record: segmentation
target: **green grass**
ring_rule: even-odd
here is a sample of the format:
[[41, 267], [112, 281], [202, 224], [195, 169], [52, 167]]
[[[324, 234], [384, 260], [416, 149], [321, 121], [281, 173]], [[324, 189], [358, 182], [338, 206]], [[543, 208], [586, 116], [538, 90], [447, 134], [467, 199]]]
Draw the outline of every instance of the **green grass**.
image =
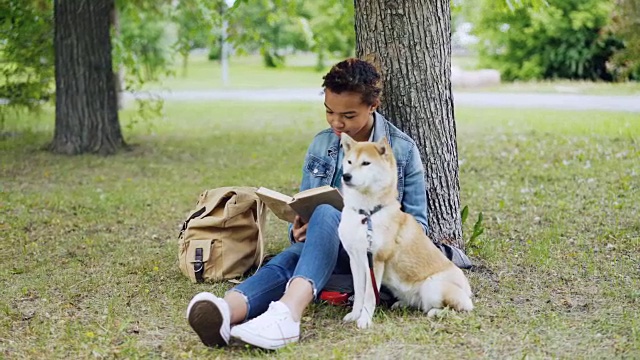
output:
[[[311, 54], [298, 54], [287, 57], [287, 66], [280, 69], [271, 69], [263, 67], [260, 56], [235, 56], [230, 59], [229, 74], [229, 84], [225, 87], [222, 82], [222, 70], [219, 62], [207, 60], [205, 55], [195, 55], [190, 58], [188, 72], [183, 76], [180, 66], [176, 67], [172, 76], [166, 77], [159, 82], [145, 85], [145, 89], [150, 90], [167, 89], [176, 91], [183, 90], [256, 89], [307, 88], [320, 88], [322, 82], [321, 77], [328, 71], [328, 67], [319, 72], [315, 70], [315, 57]], [[520, 93], [561, 93], [599, 95], [640, 95], [640, 82], [614, 83], [560, 80], [558, 81], [543, 81], [504, 83], [498, 86], [479, 88], [457, 88], [456, 91]], [[473, 71], [477, 66], [477, 59], [472, 56], [459, 56], [452, 59], [452, 63], [468, 71]], [[328, 66], [342, 59], [327, 59]]]
[[[315, 71], [315, 58], [309, 54], [289, 55], [286, 60], [286, 66], [278, 69], [266, 68], [262, 63], [261, 57], [253, 55], [249, 56], [234, 56], [229, 61], [229, 82], [226, 87], [222, 81], [222, 68], [219, 61], [209, 61], [204, 55], [194, 55], [189, 60], [187, 74], [183, 73], [180, 65], [173, 70], [173, 75], [162, 79], [161, 82], [147, 85], [145, 89], [197, 90], [228, 89], [262, 89], [285, 88], [320, 88], [322, 83], [321, 77], [327, 72], [328, 68], [319, 71]], [[330, 66], [337, 59], [329, 59], [326, 66]]]
[[[134, 150], [110, 157], [85, 156], [67, 157], [52, 155], [39, 150], [52, 136], [53, 121], [50, 110], [40, 115], [8, 119], [0, 145], [1, 193], [0, 232], [0, 358], [232, 358], [243, 357], [312, 358], [640, 358], [640, 220], [640, 124], [636, 114], [604, 112], [573, 112], [538, 110], [456, 109], [460, 158], [461, 204], [471, 207], [467, 230], [480, 210], [484, 213], [486, 231], [471, 250], [476, 269], [467, 273], [476, 295], [476, 308], [471, 314], [450, 314], [432, 321], [416, 311], [378, 310], [373, 328], [361, 331], [340, 321], [347, 309], [314, 304], [303, 318], [301, 342], [274, 354], [241, 348], [211, 350], [203, 347], [184, 319], [186, 304], [195, 293], [207, 290], [222, 295], [229, 285], [191, 285], [177, 268], [177, 227], [203, 189], [227, 185], [263, 185], [291, 193], [297, 188], [304, 152], [314, 133], [325, 126], [321, 104], [211, 102], [199, 104], [168, 103], [165, 115], [149, 132], [140, 125], [125, 133]], [[285, 224], [271, 216], [267, 236], [271, 253], [286, 246]], [[123, 114], [125, 126], [132, 114]]]
[[489, 87], [481, 89], [460, 89], [464, 91], [478, 91], [508, 93], [548, 93], [571, 94], [596, 95], [621, 95], [625, 96], [632, 95], [640, 95], [640, 82], [611, 83], [603, 82], [581, 81], [559, 80], [553, 81], [535, 81], [525, 82], [519, 81], [508, 83], [506, 82], [494, 87]]

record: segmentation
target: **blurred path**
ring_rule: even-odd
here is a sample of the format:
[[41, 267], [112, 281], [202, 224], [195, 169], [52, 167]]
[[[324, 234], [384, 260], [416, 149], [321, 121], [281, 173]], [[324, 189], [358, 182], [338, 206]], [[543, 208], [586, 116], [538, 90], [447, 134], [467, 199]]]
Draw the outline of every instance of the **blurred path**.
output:
[[[481, 92], [454, 92], [454, 101], [456, 106], [507, 108], [541, 108], [575, 110], [596, 110], [617, 111], [640, 112], [640, 96], [619, 96], [535, 93], [503, 93]], [[322, 93], [320, 89], [272, 89], [212, 90], [151, 91], [137, 94], [140, 98], [161, 97], [168, 101], [195, 101], [218, 100], [257, 101], [322, 101]], [[129, 101], [134, 98], [133, 94], [127, 93], [124, 98]]]

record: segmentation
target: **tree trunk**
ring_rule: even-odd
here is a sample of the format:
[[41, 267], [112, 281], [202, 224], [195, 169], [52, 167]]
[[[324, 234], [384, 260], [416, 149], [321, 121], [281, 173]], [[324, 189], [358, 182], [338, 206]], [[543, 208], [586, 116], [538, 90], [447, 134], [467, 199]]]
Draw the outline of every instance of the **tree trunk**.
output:
[[54, 152], [71, 155], [85, 153], [112, 154], [125, 145], [118, 118], [116, 90], [112, 62], [110, 31], [110, 15], [114, 5], [114, 0], [93, 0], [89, 1], [71, 0], [55, 0], [54, 5], [55, 36], [56, 114], [54, 139], [49, 148]]
[[[117, 109], [120, 110], [124, 108], [124, 67], [121, 63], [120, 65], [116, 67], [114, 74], [115, 88], [116, 93]], [[111, 11], [110, 16], [110, 23], [113, 30], [113, 36], [117, 38], [121, 36], [121, 31], [120, 18], [119, 13], [116, 6], [114, 6]]]
[[373, 55], [381, 69], [383, 77], [383, 101], [380, 111], [391, 121], [415, 140], [420, 150], [425, 168], [428, 197], [430, 237], [435, 241], [442, 242], [463, 248], [460, 211], [458, 161], [455, 124], [451, 88], [451, 55], [450, 0], [355, 0], [355, 27], [357, 42], [357, 55], [362, 58]]

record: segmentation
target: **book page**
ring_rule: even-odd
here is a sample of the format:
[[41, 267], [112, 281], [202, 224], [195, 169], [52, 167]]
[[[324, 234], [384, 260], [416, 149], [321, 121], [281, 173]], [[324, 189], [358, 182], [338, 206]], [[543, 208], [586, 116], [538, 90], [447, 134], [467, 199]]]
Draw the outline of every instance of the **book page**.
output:
[[273, 190], [261, 187], [256, 191], [256, 194], [276, 216], [282, 220], [293, 223], [296, 213], [289, 204], [293, 199], [289, 196]]
[[343, 200], [342, 196], [337, 189], [329, 186], [322, 186], [324, 187], [315, 188], [306, 190], [295, 195], [292, 202], [289, 203], [292, 209], [296, 211], [303, 221], [308, 222], [312, 214], [316, 207], [322, 204], [330, 204], [338, 210], [342, 210], [343, 206]]
[[314, 196], [317, 194], [336, 191], [336, 189], [328, 185], [327, 185], [319, 187], [307, 189], [298, 193], [293, 196], [293, 199], [301, 199], [307, 197]]

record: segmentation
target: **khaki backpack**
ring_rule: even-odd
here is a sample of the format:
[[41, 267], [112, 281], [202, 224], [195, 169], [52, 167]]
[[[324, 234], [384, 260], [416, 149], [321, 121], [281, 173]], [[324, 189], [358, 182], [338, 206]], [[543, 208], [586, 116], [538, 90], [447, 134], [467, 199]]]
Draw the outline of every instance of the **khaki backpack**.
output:
[[224, 187], [205, 191], [201, 194], [194, 210], [184, 222], [179, 235], [179, 269], [194, 282], [215, 281], [240, 277], [253, 267], [260, 267], [264, 257], [264, 229], [266, 222], [266, 211], [265, 205], [255, 194], [255, 188], [249, 187]]

